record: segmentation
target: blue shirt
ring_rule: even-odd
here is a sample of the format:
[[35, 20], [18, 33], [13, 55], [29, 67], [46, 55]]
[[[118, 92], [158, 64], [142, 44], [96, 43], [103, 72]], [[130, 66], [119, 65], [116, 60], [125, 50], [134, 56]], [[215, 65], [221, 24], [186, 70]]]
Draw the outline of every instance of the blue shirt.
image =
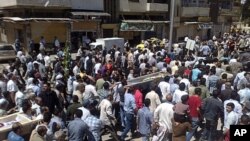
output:
[[192, 70], [192, 81], [196, 81], [198, 79], [198, 75], [202, 72], [197, 68], [196, 68]]
[[76, 118], [68, 124], [68, 135], [69, 141], [83, 141], [83, 136], [84, 138], [85, 133], [87, 133], [88, 126], [84, 121], [79, 118]]
[[138, 122], [139, 132], [144, 135], [150, 134], [151, 130], [151, 125], [153, 121], [153, 113], [149, 111], [151, 110], [149, 108], [144, 106], [143, 108], [139, 109], [138, 114]]
[[89, 129], [89, 133], [90, 133], [92, 134], [88, 135], [88, 140], [91, 141], [98, 141], [102, 138], [101, 137], [102, 121], [101, 120], [97, 118], [92, 115], [88, 116], [85, 120], [85, 123], [88, 125]]
[[134, 110], [136, 109], [136, 105], [134, 96], [133, 95], [129, 93], [125, 93], [124, 98], [124, 111], [131, 114], [134, 114]]
[[8, 135], [8, 141], [24, 141], [24, 138], [23, 138], [14, 132], [12, 130]]

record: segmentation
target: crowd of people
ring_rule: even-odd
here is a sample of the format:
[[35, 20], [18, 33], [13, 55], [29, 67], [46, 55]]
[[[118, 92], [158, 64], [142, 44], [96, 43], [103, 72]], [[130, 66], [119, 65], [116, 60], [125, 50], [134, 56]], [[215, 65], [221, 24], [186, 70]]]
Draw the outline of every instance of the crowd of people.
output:
[[[185, 47], [178, 46], [169, 52], [167, 47], [144, 40], [144, 46], [140, 48], [132, 47], [127, 43], [122, 47], [113, 46], [112, 50], [86, 50], [80, 46], [75, 60], [66, 60], [69, 66], [65, 66], [64, 52], [60, 50], [54, 59], [47, 53], [42, 50], [38, 53], [34, 52], [26, 54], [21, 51], [17, 51], [17, 59], [2, 71], [0, 75], [0, 86], [1, 90], [0, 105], [0, 113], [1, 117], [17, 112], [32, 120], [38, 121], [34, 127], [32, 133], [25, 138], [22, 135], [22, 124], [17, 122], [12, 125], [12, 131], [7, 135], [8, 141], [22, 141], [26, 140], [35, 141], [81, 141], [85, 140], [92, 141], [101, 141], [104, 134], [111, 134], [114, 140], [124, 141], [130, 131], [132, 137], [138, 132], [143, 141], [189, 141], [193, 138], [199, 138], [200, 132], [203, 140], [215, 141], [219, 138], [226, 141], [230, 140], [229, 134], [230, 126], [238, 124], [248, 125], [250, 116], [250, 73], [245, 70], [241, 62], [239, 62], [240, 51], [248, 49], [250, 43], [243, 32], [225, 34], [220, 37], [214, 37], [210, 40], [200, 40], [199, 36], [194, 39], [196, 43], [194, 50], [187, 51]], [[146, 88], [144, 84], [127, 85], [127, 81], [145, 75], [159, 72], [168, 74], [158, 82], [152, 81]], [[219, 120], [222, 126], [217, 128]], [[116, 135], [119, 130], [121, 134]]]

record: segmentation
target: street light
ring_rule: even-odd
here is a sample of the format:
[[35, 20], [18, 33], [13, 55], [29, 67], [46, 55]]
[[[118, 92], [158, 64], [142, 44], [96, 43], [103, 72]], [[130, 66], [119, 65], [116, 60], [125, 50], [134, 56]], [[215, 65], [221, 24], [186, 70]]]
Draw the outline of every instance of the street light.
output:
[[171, 0], [171, 5], [170, 10], [171, 8], [170, 15], [170, 26], [169, 39], [168, 50], [169, 54], [171, 51], [173, 39], [173, 30], [174, 26], [173, 28], [174, 21], [174, 17], [175, 7], [175, 1], [177, 0]]

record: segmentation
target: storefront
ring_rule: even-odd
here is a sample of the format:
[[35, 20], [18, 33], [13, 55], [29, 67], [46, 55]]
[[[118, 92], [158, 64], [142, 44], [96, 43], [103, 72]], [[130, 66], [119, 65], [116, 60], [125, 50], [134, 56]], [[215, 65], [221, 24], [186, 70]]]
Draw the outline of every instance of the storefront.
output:
[[169, 21], [161, 21], [143, 20], [123, 20], [121, 24], [120, 25], [119, 36], [131, 41], [132, 45], [134, 43], [138, 44], [141, 40], [150, 39], [148, 38], [155, 37], [161, 39], [166, 37], [166, 28]]
[[90, 42], [95, 41], [95, 39], [102, 37], [101, 21], [100, 17], [106, 16], [110, 16], [110, 14], [102, 12], [71, 12], [72, 16], [71, 29], [71, 38], [72, 48], [76, 50], [77, 49], [82, 45], [82, 46], [87, 47]]
[[192, 39], [193, 39], [197, 36], [198, 36], [202, 39], [207, 39], [211, 37], [213, 33], [212, 32], [213, 24], [211, 23], [195, 22], [184, 22], [184, 23], [180, 25], [182, 26], [177, 27], [176, 32], [177, 33], [176, 35], [177, 41], [183, 41], [186, 36], [187, 38], [187, 36]]
[[36, 46], [38, 46], [41, 38], [41, 36], [43, 36], [46, 42], [46, 46], [49, 48], [53, 47], [53, 44], [55, 36], [57, 37], [62, 44], [63, 45], [65, 41], [69, 38], [70, 28], [70, 23], [71, 19], [65, 18], [27, 18], [7, 17], [3, 17], [2, 19], [1, 32], [1, 42], [8, 43], [14, 43], [17, 38], [19, 39], [22, 44], [22, 45], [27, 52], [27, 47], [30, 40], [33, 40]]

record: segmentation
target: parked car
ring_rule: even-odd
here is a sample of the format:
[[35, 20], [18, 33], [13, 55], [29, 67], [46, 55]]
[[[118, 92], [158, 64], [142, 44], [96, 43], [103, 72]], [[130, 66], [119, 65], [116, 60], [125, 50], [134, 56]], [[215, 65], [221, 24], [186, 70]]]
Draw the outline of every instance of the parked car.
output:
[[13, 45], [11, 44], [1, 44], [0, 42], [0, 61], [4, 61], [15, 60], [16, 56], [16, 52]]

